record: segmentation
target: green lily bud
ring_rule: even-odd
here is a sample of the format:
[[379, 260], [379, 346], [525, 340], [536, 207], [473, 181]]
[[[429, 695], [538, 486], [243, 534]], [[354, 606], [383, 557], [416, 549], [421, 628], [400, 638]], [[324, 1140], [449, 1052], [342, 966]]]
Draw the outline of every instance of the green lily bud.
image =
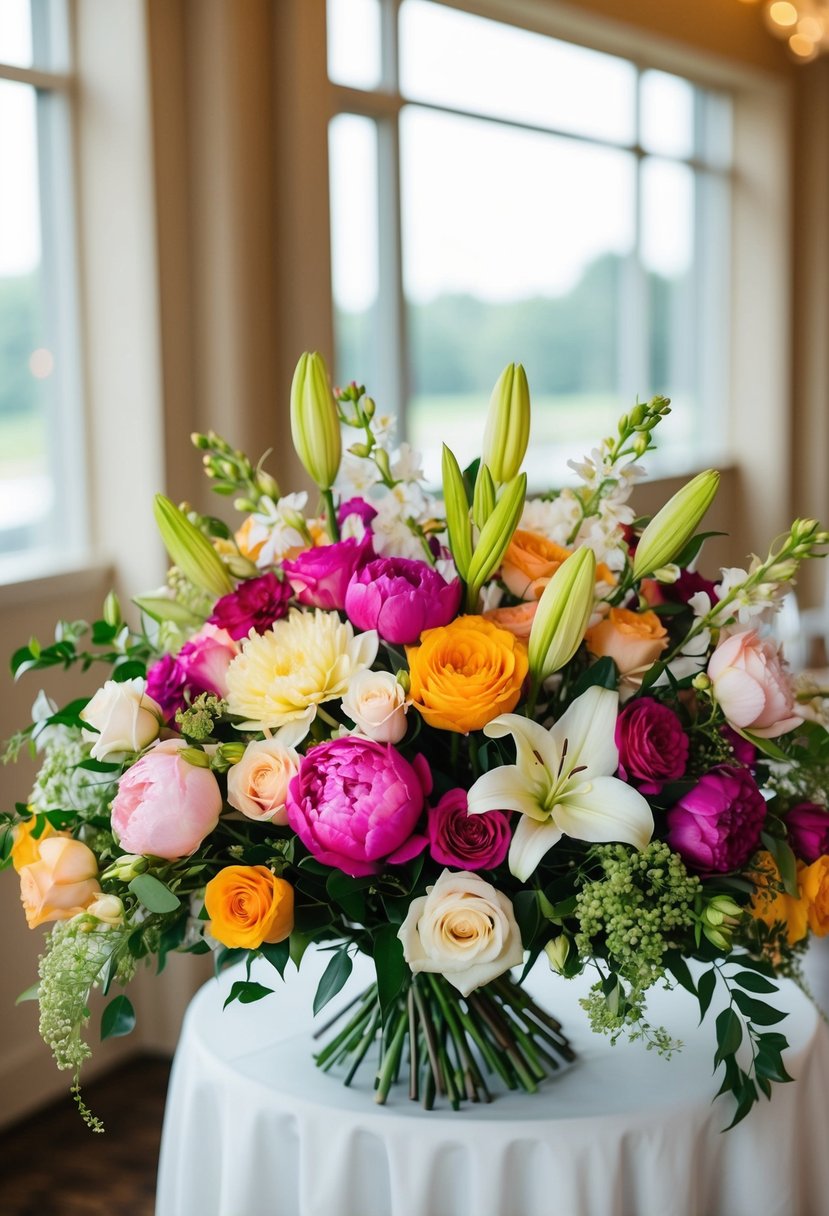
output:
[[493, 390], [490, 400], [483, 441], [482, 462], [488, 466], [495, 482], [501, 484], [511, 481], [519, 472], [528, 444], [530, 425], [530, 397], [526, 375], [522, 365], [510, 363], [501, 374]]
[[479, 468], [478, 475], [476, 479], [473, 500], [473, 519], [478, 529], [482, 528], [496, 506], [496, 497], [494, 483], [488, 466], [482, 462]]
[[596, 564], [595, 554], [588, 547], [580, 547], [566, 559], [551, 578], [540, 599], [532, 625], [528, 649], [529, 670], [534, 683], [538, 685], [569, 662], [583, 640], [593, 607], [595, 590]]
[[497, 504], [482, 528], [469, 565], [467, 581], [467, 609], [474, 613], [481, 587], [493, 572], [499, 567], [521, 517], [526, 493], [527, 477], [525, 473], [521, 473], [506, 485]]
[[442, 475], [446, 520], [451, 548], [455, 564], [462, 579], [468, 581], [469, 568], [472, 558], [472, 540], [468, 498], [459, 464], [451, 450], [444, 443], [442, 458]]
[[221, 744], [217, 750], [216, 756], [218, 757], [229, 766], [240, 762], [246, 750], [245, 744], [235, 741]]
[[570, 941], [563, 933], [557, 937], [547, 942], [544, 949], [552, 969], [559, 974], [563, 974], [564, 967], [570, 950]]
[[300, 358], [294, 374], [291, 390], [290, 409], [292, 437], [297, 455], [311, 478], [323, 492], [329, 490], [333, 484], [340, 466], [342, 450], [339, 419], [329, 384], [325, 362], [320, 354], [305, 352]]
[[205, 622], [179, 601], [162, 596], [148, 596], [135, 596], [133, 602], [149, 617], [159, 623], [167, 621], [173, 622], [187, 628], [198, 628]]
[[633, 578], [638, 580], [673, 561], [692, 537], [714, 498], [719, 484], [720, 476], [716, 470], [707, 470], [694, 478], [675, 494], [650, 522], [641, 537], [635, 553], [633, 568]]
[[233, 591], [233, 584], [223, 563], [210, 542], [177, 506], [163, 495], [157, 493], [154, 503], [154, 514], [164, 544], [173, 563], [191, 583], [218, 598]]
[[120, 625], [122, 620], [120, 603], [118, 598], [114, 591], [110, 591], [107, 595], [103, 607], [103, 617], [106, 623], [112, 628], [116, 628]]
[[100, 877], [102, 881], [117, 879], [124, 882], [129, 882], [134, 878], [148, 870], [149, 863], [146, 857], [140, 855], [128, 854], [119, 856]]

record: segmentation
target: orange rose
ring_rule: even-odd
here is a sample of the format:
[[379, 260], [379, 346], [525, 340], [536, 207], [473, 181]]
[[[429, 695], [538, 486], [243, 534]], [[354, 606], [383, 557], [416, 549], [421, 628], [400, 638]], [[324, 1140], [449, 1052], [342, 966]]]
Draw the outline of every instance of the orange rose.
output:
[[276, 943], [290, 936], [294, 922], [294, 890], [288, 882], [276, 876], [266, 866], [227, 866], [208, 882], [205, 892], [205, 902], [210, 921], [209, 932], [227, 947], [255, 949], [264, 942]]
[[19, 875], [23, 867], [38, 861], [40, 856], [39, 848], [40, 842], [56, 834], [54, 828], [46, 821], [40, 834], [36, 838], [33, 833], [37, 820], [33, 818], [16, 825], [13, 831], [13, 843], [10, 856], [15, 870]]
[[483, 614], [485, 618], [499, 627], [507, 630], [520, 641], [528, 642], [533, 622], [538, 606], [538, 601], [531, 601], [512, 607], [494, 609]]
[[411, 679], [410, 699], [428, 724], [436, 728], [465, 733], [481, 728], [498, 715], [514, 709], [520, 697], [521, 688], [528, 671], [528, 662], [525, 648], [512, 634], [480, 616], [460, 616], [447, 626], [423, 631], [419, 646], [406, 647]]
[[653, 611], [637, 612], [619, 608], [611, 608], [607, 617], [587, 630], [585, 637], [588, 650], [596, 657], [608, 656], [613, 659], [620, 673], [629, 686], [638, 687], [642, 677], [658, 658], [667, 645], [667, 633], [658, 616]]
[[82, 912], [100, 893], [97, 861], [93, 852], [81, 842], [65, 835], [53, 835], [38, 841], [38, 859], [20, 868], [21, 899], [29, 928], [51, 921], [66, 920]]
[[785, 926], [789, 944], [793, 945], [807, 936], [808, 928], [808, 900], [801, 898], [795, 898], [781, 889], [781, 882], [778, 868], [771, 855], [764, 852], [758, 856], [758, 869], [750, 875], [757, 887], [750, 906], [751, 914], [771, 928], [781, 923]]
[[829, 931], [829, 856], [824, 855], [808, 866], [799, 867], [798, 874], [800, 887], [807, 910], [809, 927], [816, 936], [825, 936]]
[[[512, 594], [524, 600], [538, 600], [550, 579], [565, 559], [571, 555], [571, 550], [559, 545], [540, 534], [517, 528], [501, 564], [500, 577]], [[604, 563], [599, 563], [596, 570], [596, 581], [612, 587], [616, 581], [612, 573]]]

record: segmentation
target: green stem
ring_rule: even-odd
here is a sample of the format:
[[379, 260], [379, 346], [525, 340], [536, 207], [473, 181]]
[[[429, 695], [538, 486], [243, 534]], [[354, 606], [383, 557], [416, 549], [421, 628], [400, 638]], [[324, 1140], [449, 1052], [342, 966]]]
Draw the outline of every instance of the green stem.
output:
[[379, 1104], [384, 1104], [398, 1066], [408, 1022], [407, 1016], [401, 1013], [398, 1018], [393, 1037], [381, 1065], [375, 1101]]
[[329, 488], [322, 491], [322, 498], [324, 503], [327, 529], [332, 542], [338, 542], [340, 539], [340, 534], [336, 511], [334, 503], [332, 490]]

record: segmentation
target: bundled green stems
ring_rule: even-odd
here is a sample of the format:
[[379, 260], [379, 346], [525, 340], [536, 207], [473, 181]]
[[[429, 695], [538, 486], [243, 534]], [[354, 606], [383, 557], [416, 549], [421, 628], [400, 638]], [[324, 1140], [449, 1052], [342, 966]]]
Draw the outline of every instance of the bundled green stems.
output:
[[348, 1068], [343, 1083], [349, 1086], [373, 1044], [380, 1039], [379, 1061], [374, 1082], [377, 1103], [385, 1103], [391, 1088], [405, 1075], [410, 1099], [431, 1110], [437, 1098], [444, 1097], [455, 1111], [463, 1100], [490, 1102], [492, 1097], [486, 1078], [498, 1075], [508, 1088], [534, 1092], [543, 1080], [576, 1058], [557, 1021], [538, 1006], [520, 986], [503, 976], [464, 998], [441, 976], [422, 972], [399, 994], [382, 1024], [377, 986], [371, 985], [318, 1031], [315, 1037], [323, 1037], [338, 1024], [342, 1025], [315, 1057], [317, 1065], [327, 1071], [337, 1064]]

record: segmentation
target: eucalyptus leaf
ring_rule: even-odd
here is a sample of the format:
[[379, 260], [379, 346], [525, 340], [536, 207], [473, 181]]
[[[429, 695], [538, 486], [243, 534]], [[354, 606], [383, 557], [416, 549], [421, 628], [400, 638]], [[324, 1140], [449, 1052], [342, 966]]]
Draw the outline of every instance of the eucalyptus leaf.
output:
[[136, 1017], [134, 1009], [129, 999], [124, 995], [118, 995], [105, 1008], [102, 1014], [100, 1036], [102, 1040], [109, 1038], [126, 1036], [134, 1029], [136, 1022]]
[[153, 875], [147, 873], [136, 876], [129, 884], [129, 888], [144, 907], [152, 913], [163, 914], [174, 911], [180, 907], [181, 902], [178, 898], [166, 885]]

